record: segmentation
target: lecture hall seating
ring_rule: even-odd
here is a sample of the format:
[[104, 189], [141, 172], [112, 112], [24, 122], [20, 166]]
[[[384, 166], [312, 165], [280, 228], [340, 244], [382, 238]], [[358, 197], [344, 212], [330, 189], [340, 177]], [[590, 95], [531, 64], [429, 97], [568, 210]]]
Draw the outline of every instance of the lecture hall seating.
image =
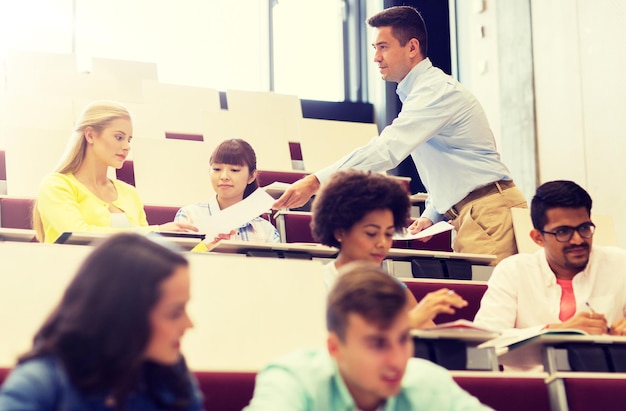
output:
[[[283, 211], [276, 215], [276, 225], [281, 237], [282, 241], [288, 243], [311, 243], [309, 242], [317, 243], [313, 236], [310, 227], [312, 216], [311, 212], [301, 211]], [[423, 242], [416, 240], [393, 240], [392, 248], [399, 248], [421, 250], [429, 250], [451, 252], [451, 232], [449, 231], [433, 236], [428, 242]]]
[[[0, 196], [0, 227], [6, 228], [31, 229], [32, 208], [35, 200], [32, 198], [28, 198], [5, 196]], [[179, 208], [178, 206], [150, 205], [143, 205], [149, 225], [158, 225], [173, 221], [175, 215]]]
[[569, 373], [571, 374], [563, 379], [565, 386], [569, 411], [610, 410], [615, 410], [624, 409], [624, 399], [623, 395], [626, 390], [626, 378], [623, 377], [624, 374], [611, 374], [593, 375], [593, 373]]
[[6, 167], [5, 152], [4, 150], [0, 150], [0, 195], [5, 195], [7, 190], [6, 183]]
[[0, 196], [0, 227], [4, 228], [27, 229], [31, 229], [32, 210], [34, 199], [30, 198], [4, 196]]
[[[452, 372], [453, 379], [464, 389], [484, 403], [499, 411], [517, 411], [521, 410], [550, 411], [550, 403], [544, 376], [531, 374], [527, 375], [477, 372]], [[256, 372], [194, 371], [204, 398], [204, 406], [206, 410], [239, 411], [248, 404], [253, 396]], [[580, 385], [570, 387], [567, 394], [570, 404], [570, 411], [578, 411], [595, 409], [602, 410], [619, 409], [621, 391], [624, 387], [624, 380], [614, 380], [608, 385], [602, 385], [607, 381], [590, 379], [580, 380]], [[9, 373], [9, 369], [0, 368], [0, 385]], [[595, 392], [601, 392], [604, 396], [590, 395]]]

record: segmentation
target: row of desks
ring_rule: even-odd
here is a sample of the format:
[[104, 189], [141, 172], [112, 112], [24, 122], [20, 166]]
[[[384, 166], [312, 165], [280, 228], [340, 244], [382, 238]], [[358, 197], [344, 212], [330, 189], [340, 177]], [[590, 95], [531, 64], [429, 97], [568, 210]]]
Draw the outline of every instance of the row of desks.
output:
[[[496, 256], [491, 255], [397, 248], [392, 248], [388, 254], [386, 270], [399, 277], [444, 278], [467, 280], [488, 280], [492, 267], [488, 265], [495, 260]], [[338, 251], [336, 248], [310, 243], [256, 243], [233, 240], [222, 240], [210, 247], [210, 251], [217, 253], [229, 253], [260, 257], [308, 259], [317, 258], [334, 258]], [[89, 233], [63, 233], [57, 241], [64, 244], [85, 245], [105, 238], [109, 234]], [[170, 241], [174, 242], [184, 250], [190, 250], [198, 244], [203, 236], [197, 234], [179, 233], [162, 233]], [[0, 240], [11, 241], [31, 241], [34, 236], [34, 230], [29, 230], [0, 228]]]
[[[241, 258], [235, 252], [237, 243], [225, 242], [232, 252], [190, 253], [192, 297], [188, 310], [196, 326], [183, 339], [183, 350], [192, 369], [203, 370], [258, 371], [269, 361], [295, 349], [306, 347], [324, 347], [326, 335], [324, 319], [326, 291], [322, 279], [321, 263], [317, 260], [282, 258]], [[87, 246], [0, 241], [0, 258], [2, 270], [0, 277], [0, 321], [3, 337], [0, 341], [0, 367], [11, 368], [18, 356], [30, 347], [33, 335], [57, 302], [79, 265], [93, 247]], [[614, 348], [618, 359], [626, 346], [626, 338], [563, 335], [539, 337], [498, 357], [493, 349], [479, 349], [480, 338], [427, 333], [417, 330], [413, 334], [417, 356], [429, 358], [452, 370], [472, 370], [506, 376], [498, 371], [499, 364], [534, 355], [543, 364], [553, 409], [567, 410], [566, 377], [571, 370], [590, 371], [599, 378], [605, 378], [606, 371], [620, 371], [610, 374], [611, 378], [626, 381], [624, 364], [617, 362], [595, 369], [580, 367], [581, 362], [571, 363], [569, 353], [579, 347], [607, 349]], [[322, 248], [302, 245], [303, 249], [315, 248], [314, 254], [331, 252]], [[439, 358], [427, 357], [434, 352], [438, 353]], [[431, 345], [424, 351], [424, 343]], [[188, 238], [176, 242], [185, 243]]]

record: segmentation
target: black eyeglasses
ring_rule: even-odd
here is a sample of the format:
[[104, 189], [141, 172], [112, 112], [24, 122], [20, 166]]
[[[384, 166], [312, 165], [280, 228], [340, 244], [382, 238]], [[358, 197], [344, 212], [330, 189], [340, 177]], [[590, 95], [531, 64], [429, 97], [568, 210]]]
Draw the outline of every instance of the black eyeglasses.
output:
[[591, 222], [586, 222], [576, 227], [566, 226], [559, 227], [554, 230], [556, 231], [548, 231], [540, 230], [542, 233], [554, 235], [558, 242], [566, 242], [570, 241], [573, 236], [575, 230], [577, 231], [581, 238], [587, 239], [592, 237], [594, 233], [595, 229], [595, 224]]

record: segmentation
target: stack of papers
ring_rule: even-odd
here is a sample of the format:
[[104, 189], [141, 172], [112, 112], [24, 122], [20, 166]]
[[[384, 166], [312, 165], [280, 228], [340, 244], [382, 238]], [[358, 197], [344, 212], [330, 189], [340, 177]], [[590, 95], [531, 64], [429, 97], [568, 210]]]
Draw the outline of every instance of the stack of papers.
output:
[[455, 321], [439, 324], [434, 327], [427, 328], [420, 330], [416, 330], [416, 335], [423, 336], [427, 336], [430, 334], [439, 338], [455, 338], [480, 342], [494, 339], [499, 336], [500, 333], [494, 330], [478, 326], [472, 322], [464, 319], [460, 319]]
[[415, 234], [410, 234], [407, 227], [403, 233], [397, 233], [393, 236], [393, 240], [410, 240], [423, 238], [431, 236], [452, 230], [454, 227], [447, 222], [441, 221]]
[[213, 215], [209, 219], [209, 223], [204, 226], [198, 226], [199, 234], [205, 234], [205, 241], [211, 242], [219, 234], [226, 234], [246, 224], [253, 219], [270, 210], [275, 200], [264, 190], [259, 188], [243, 200]]

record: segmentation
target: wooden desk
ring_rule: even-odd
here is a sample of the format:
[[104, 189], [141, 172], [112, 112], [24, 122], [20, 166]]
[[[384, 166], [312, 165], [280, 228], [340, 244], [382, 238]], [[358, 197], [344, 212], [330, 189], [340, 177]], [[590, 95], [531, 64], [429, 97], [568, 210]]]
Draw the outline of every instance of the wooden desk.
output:
[[405, 249], [391, 248], [387, 256], [389, 258], [396, 260], [409, 260], [420, 257], [441, 259], [444, 260], [449, 260], [466, 261], [473, 264], [488, 265], [496, 259], [496, 255], [449, 252], [426, 250], [417, 250]]
[[606, 371], [615, 375], [619, 375], [618, 379], [626, 379], [626, 337], [603, 335], [564, 335], [553, 334], [539, 336], [499, 356], [499, 360], [504, 365], [518, 366], [525, 363], [542, 363], [545, 371], [550, 375], [550, 379], [548, 389], [553, 410], [569, 411], [566, 384], [561, 371], [582, 371], [586, 374], [606, 375]]
[[578, 360], [571, 364], [569, 357], [572, 349], [590, 347], [601, 349], [618, 347], [626, 350], [626, 336], [594, 335], [550, 334], [537, 336], [499, 355], [499, 362], [506, 366], [518, 367], [524, 365], [543, 365], [546, 372], [553, 373], [560, 371], [613, 371], [601, 369], [598, 367], [612, 367], [616, 366], [621, 370], [622, 366], [626, 372], [626, 364], [622, 365], [618, 364], [613, 365], [606, 363], [604, 365], [595, 363], [590, 366], [596, 366], [596, 370], [591, 370]]
[[[81, 245], [92, 245], [104, 240], [113, 234], [109, 233], [70, 232], [69, 232], [63, 232], [55, 242], [58, 244]], [[204, 239], [204, 234], [168, 232], [166, 233], [151, 232], [146, 234], [160, 237], [164, 240], [175, 244], [183, 250], [188, 251], [194, 248], [198, 243]]]
[[[190, 367], [195, 370], [258, 371], [272, 360], [301, 347], [324, 348], [327, 334], [325, 326], [325, 299], [327, 292], [323, 283], [323, 272], [319, 261], [281, 259], [241, 258], [233, 255], [213, 253], [188, 253], [191, 277], [191, 299], [188, 305], [188, 312], [194, 324], [182, 340], [182, 350]], [[59, 300], [81, 263], [94, 247], [88, 246], [11, 242], [0, 242], [0, 260], [3, 264], [0, 279], [0, 323], [3, 327], [0, 342], [0, 367], [13, 367], [18, 356], [26, 351], [32, 344], [32, 337]]]
[[32, 242], [35, 237], [35, 230], [29, 229], [0, 228], [0, 241], [7, 241], [28, 242]]

